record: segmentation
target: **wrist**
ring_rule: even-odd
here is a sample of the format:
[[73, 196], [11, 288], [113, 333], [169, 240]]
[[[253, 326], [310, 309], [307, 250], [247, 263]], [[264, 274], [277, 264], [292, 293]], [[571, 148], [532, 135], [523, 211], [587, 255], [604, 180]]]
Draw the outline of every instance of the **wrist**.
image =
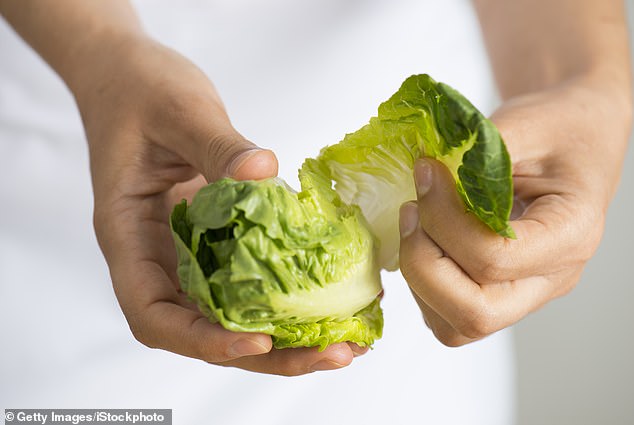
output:
[[145, 34], [139, 31], [103, 31], [92, 35], [76, 45], [72, 57], [65, 61], [64, 66], [57, 71], [72, 93], [78, 104], [82, 104], [84, 100], [99, 92], [109, 79], [113, 78], [117, 70], [122, 64], [127, 63], [137, 45], [150, 41]]
[[109, 0], [105, 2], [76, 0], [23, 0], [0, 3], [0, 11], [2, 15], [13, 28], [60, 76], [72, 91], [86, 79], [85, 75], [95, 72], [103, 61], [103, 56], [108, 55], [121, 40], [142, 36], [143, 32], [139, 20], [128, 0]]
[[[597, 142], [604, 138], [602, 145], [609, 142], [610, 150], [614, 150], [615, 156], [619, 157], [623, 155], [628, 142], [632, 124], [633, 105], [631, 80], [629, 74], [629, 67], [626, 74], [623, 69], [616, 69], [608, 67], [599, 67], [579, 74], [561, 84], [565, 87], [570, 87], [571, 91], [577, 94], [570, 97], [576, 104], [569, 107], [574, 110], [586, 110], [587, 125], [597, 128], [603, 128], [603, 134], [596, 134]], [[604, 139], [610, 135], [609, 139]]]
[[630, 126], [633, 112], [632, 81], [630, 68], [625, 66], [621, 68], [606, 66], [597, 66], [596, 69], [591, 70], [578, 76], [579, 84], [591, 92], [593, 97], [599, 102], [604, 105], [605, 110], [609, 112], [613, 118], [620, 120]]

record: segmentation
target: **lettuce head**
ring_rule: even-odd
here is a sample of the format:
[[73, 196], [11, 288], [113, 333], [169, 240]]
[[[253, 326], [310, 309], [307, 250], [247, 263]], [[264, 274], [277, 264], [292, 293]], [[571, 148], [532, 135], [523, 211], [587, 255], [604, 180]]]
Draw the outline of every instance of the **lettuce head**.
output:
[[409, 77], [391, 98], [379, 106], [378, 114], [368, 124], [336, 144], [324, 148], [316, 159], [306, 159], [299, 172], [301, 190], [297, 193], [279, 178], [256, 181], [235, 181], [227, 177], [202, 188], [189, 205], [184, 201], [174, 207], [170, 222], [178, 257], [178, 274], [181, 286], [209, 319], [232, 331], [271, 334], [275, 348], [318, 346], [322, 349], [334, 343], [347, 341], [369, 347], [382, 335], [383, 317], [379, 303], [382, 293], [380, 269], [394, 270], [398, 268], [398, 211], [401, 204], [416, 197], [412, 176], [413, 162], [422, 155], [434, 157], [446, 164], [451, 171], [466, 208], [501, 236], [514, 237], [508, 222], [512, 200], [510, 159], [497, 129], [465, 98], [445, 84], [435, 82], [427, 74]]
[[330, 180], [326, 181], [317, 174], [319, 164], [308, 160], [300, 173], [302, 191], [297, 193], [278, 178], [256, 181], [237, 181], [227, 178], [202, 188], [189, 206], [184, 202], [176, 206], [171, 218], [179, 259], [178, 275], [184, 291], [192, 297], [207, 316], [232, 331], [260, 332], [272, 335], [275, 347], [318, 346], [322, 349], [333, 343], [348, 341], [367, 347], [381, 336], [383, 321], [378, 301], [382, 290], [373, 237], [359, 208], [342, 202], [331, 187]]

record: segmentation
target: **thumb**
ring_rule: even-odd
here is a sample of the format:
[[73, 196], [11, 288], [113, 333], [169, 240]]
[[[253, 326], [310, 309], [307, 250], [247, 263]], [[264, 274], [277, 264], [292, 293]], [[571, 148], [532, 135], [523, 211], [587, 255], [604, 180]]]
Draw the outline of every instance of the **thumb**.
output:
[[399, 225], [400, 241], [399, 258], [401, 271], [411, 288], [416, 292], [416, 285], [424, 281], [421, 275], [430, 271], [432, 265], [437, 261], [444, 258], [443, 252], [428, 236], [421, 227], [421, 216], [419, 207], [416, 201], [408, 201], [401, 206], [399, 212]]
[[[162, 112], [162, 122], [157, 126], [158, 140], [168, 144], [168, 148], [177, 153], [187, 162], [196, 169], [210, 182], [226, 177], [230, 177], [242, 180], [251, 179], [255, 180], [276, 176], [278, 169], [277, 158], [273, 152], [259, 147], [247, 139], [234, 129], [222, 105], [212, 99], [198, 97], [188, 101], [186, 109], [170, 113]], [[175, 120], [173, 114], [180, 119]]]
[[494, 232], [467, 209], [456, 188], [456, 183], [448, 168], [439, 161], [426, 158], [415, 161], [414, 172], [420, 211], [420, 226], [424, 232], [445, 255], [450, 258], [473, 279], [481, 284], [508, 281], [524, 276], [518, 275], [517, 262], [518, 256], [509, 251], [511, 244]]
[[261, 148], [248, 140], [234, 130], [231, 134], [212, 137], [198, 145], [199, 153], [193, 163], [202, 173], [209, 182], [225, 177], [231, 177], [238, 180], [258, 180], [276, 176], [278, 171], [278, 162], [275, 154], [270, 150]]
[[258, 180], [270, 177], [276, 176], [278, 171], [278, 164], [276, 156], [271, 150], [260, 148], [247, 141], [253, 146], [242, 151], [237, 152], [237, 154], [231, 161], [228, 166], [226, 175], [238, 180]]

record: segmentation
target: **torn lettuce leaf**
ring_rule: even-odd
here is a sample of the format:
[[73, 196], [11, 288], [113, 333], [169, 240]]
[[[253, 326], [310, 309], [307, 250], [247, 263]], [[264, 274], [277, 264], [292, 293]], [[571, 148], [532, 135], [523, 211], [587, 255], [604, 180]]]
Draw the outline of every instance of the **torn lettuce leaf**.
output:
[[398, 230], [398, 210], [403, 203], [416, 198], [412, 172], [415, 160], [422, 156], [435, 158], [447, 165], [455, 180], [457, 190], [464, 202], [466, 210], [472, 212], [489, 227], [503, 237], [515, 238], [509, 222], [513, 196], [510, 159], [502, 138], [493, 123], [481, 114], [467, 99], [446, 84], [436, 82], [429, 76], [424, 74], [409, 77], [391, 98], [379, 106], [377, 116], [370, 119], [369, 123], [357, 131], [348, 135], [337, 144], [323, 148], [317, 159], [328, 171], [328, 176], [334, 180], [336, 191], [343, 201], [360, 207], [373, 233], [380, 242], [379, 265], [389, 270], [396, 270], [398, 266], [399, 235]]

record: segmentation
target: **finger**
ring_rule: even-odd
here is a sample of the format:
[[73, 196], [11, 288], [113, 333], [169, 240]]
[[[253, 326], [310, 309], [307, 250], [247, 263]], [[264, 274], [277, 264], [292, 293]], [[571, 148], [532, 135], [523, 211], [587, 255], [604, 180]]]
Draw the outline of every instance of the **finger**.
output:
[[459, 332], [454, 328], [450, 324], [423, 301], [422, 299], [412, 292], [413, 296], [417, 303], [423, 315], [424, 320], [428, 328], [432, 331], [434, 335], [440, 342], [449, 347], [458, 347], [478, 340], [478, 339], [466, 337]]
[[[189, 357], [197, 358], [211, 363], [222, 362], [244, 356], [256, 355], [270, 352], [272, 345], [271, 338], [267, 335], [252, 333], [236, 333], [228, 331], [217, 324], [212, 324], [200, 312], [194, 311], [180, 304], [179, 296], [169, 278], [158, 264], [146, 260], [134, 264], [135, 272], [117, 271], [113, 272], [113, 281], [117, 297], [135, 338], [145, 345], [170, 351]], [[138, 280], [130, 281], [126, 276], [136, 276]]]
[[431, 240], [420, 226], [421, 215], [416, 202], [407, 202], [400, 208], [400, 229], [401, 237], [399, 258], [401, 271], [405, 279], [416, 296], [450, 323], [455, 323], [460, 317], [478, 315], [472, 311], [476, 299], [481, 296], [479, 286], [470, 280], [450, 258], [445, 256], [443, 250]]
[[408, 202], [402, 206], [400, 219], [401, 225], [400, 268], [411, 289], [421, 300], [446, 321], [460, 334], [471, 339], [478, 339], [511, 325], [552, 298], [559, 284], [551, 282], [547, 277], [537, 276], [515, 281], [509, 281], [488, 285], [480, 285], [472, 280], [426, 233], [418, 224], [422, 217], [415, 202]]
[[540, 198], [531, 204], [520, 218], [511, 224], [517, 236], [516, 240], [500, 237], [474, 215], [466, 212], [465, 207], [456, 190], [454, 180], [447, 168], [440, 162], [426, 158], [418, 160], [415, 165], [415, 179], [417, 187], [419, 205], [422, 211], [421, 224], [426, 233], [451, 257], [459, 261], [461, 267], [475, 280], [480, 283], [502, 282], [531, 276], [537, 273], [550, 273], [579, 261], [580, 257], [579, 247], [584, 246], [578, 239], [581, 233], [571, 225], [583, 221], [578, 217], [573, 217], [565, 199], [554, 195]]
[[241, 153], [232, 161], [229, 167], [227, 175], [238, 180], [259, 180], [277, 175], [278, 167], [277, 159], [275, 155], [272, 151], [268, 150], [253, 149]]
[[348, 345], [353, 353], [354, 357], [358, 357], [363, 355], [367, 353], [370, 348], [366, 346], [367, 347], [362, 347], [358, 345], [355, 343], [348, 342]]
[[136, 263], [135, 268], [142, 278], [126, 286], [113, 276], [119, 301], [135, 338], [143, 344], [152, 348], [158, 348], [211, 363], [238, 367], [258, 372], [289, 376], [299, 375], [316, 371], [337, 369], [349, 365], [355, 355], [362, 354], [365, 349], [357, 347], [356, 353], [347, 343], [335, 344], [320, 353], [317, 348], [273, 350], [271, 336], [265, 334], [232, 332], [225, 329], [220, 325], [210, 323], [208, 319], [189, 305], [181, 305], [181, 295], [168, 283], [169, 279], [158, 265], [150, 262]]
[[232, 177], [239, 180], [258, 180], [276, 176], [278, 171], [278, 163], [275, 154], [269, 150], [261, 149], [237, 133], [229, 136], [221, 135], [200, 143], [200, 157], [195, 160], [199, 162], [197, 167], [209, 182], [225, 177]]
[[161, 111], [156, 121], [158, 127], [153, 132], [153, 137], [158, 138], [158, 142], [167, 147], [170, 151], [178, 153], [210, 182], [226, 176], [242, 179], [261, 179], [277, 175], [278, 164], [275, 155], [270, 151], [262, 149], [244, 137], [233, 128], [223, 107], [215, 96], [192, 93], [187, 99], [170, 99]]
[[258, 372], [288, 376], [295, 376], [320, 371], [339, 369], [348, 365], [352, 362], [354, 354], [350, 347], [347, 343], [341, 343], [328, 346], [324, 351], [319, 352], [317, 347], [309, 348], [296, 348], [274, 349], [266, 354], [255, 356], [248, 356], [222, 363], [223, 365], [236, 367], [247, 370]]

